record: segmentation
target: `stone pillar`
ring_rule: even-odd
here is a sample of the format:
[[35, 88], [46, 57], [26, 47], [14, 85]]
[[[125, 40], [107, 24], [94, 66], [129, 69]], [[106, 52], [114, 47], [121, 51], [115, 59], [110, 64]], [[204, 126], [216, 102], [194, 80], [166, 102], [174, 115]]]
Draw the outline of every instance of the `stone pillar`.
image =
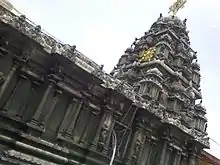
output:
[[138, 164], [140, 164], [142, 159], [144, 159], [142, 158], [146, 156], [144, 154], [143, 156], [144, 144], [144, 143], [146, 139], [146, 134], [147, 133], [143, 132], [141, 146], [140, 151], [138, 156], [137, 163]]
[[46, 90], [45, 91], [43, 96], [37, 109], [30, 123], [34, 125], [40, 126], [41, 124], [40, 122], [42, 121], [39, 121], [41, 117], [45, 106], [48, 100], [49, 96], [53, 90], [56, 82], [53, 78], [53, 76], [51, 76], [49, 80], [49, 83]]
[[[96, 118], [96, 116], [100, 114], [100, 109], [97, 109], [91, 108], [92, 112], [88, 122], [87, 123], [87, 124], [83, 132], [83, 134], [81, 138], [80, 137], [80, 142], [81, 144], [85, 144], [86, 143], [86, 139], [88, 135], [91, 131], [90, 132], [91, 128], [91, 125], [95, 122]], [[88, 108], [90, 108], [89, 106]]]
[[13, 77], [14, 77], [17, 70], [18, 70], [19, 66], [17, 63], [14, 63], [14, 64], [11, 69], [11, 70], [5, 80], [1, 88], [0, 89], [0, 107], [1, 109], [4, 104], [4, 101], [6, 100], [3, 99], [5, 94], [6, 94], [9, 86], [11, 82]]
[[190, 153], [189, 156], [189, 165], [196, 165], [196, 154], [192, 153]]
[[37, 79], [30, 77], [29, 80], [30, 78], [31, 87], [30, 91], [29, 96], [27, 99], [27, 100], [21, 109], [20, 108], [16, 115], [19, 118], [24, 120], [25, 121], [29, 120], [32, 116], [35, 110], [33, 108], [29, 109], [32, 105], [30, 104], [33, 104], [35, 100], [37, 92], [37, 91], [41, 85], [41, 83]]
[[104, 113], [101, 119], [100, 124], [97, 131], [96, 135], [93, 141], [92, 146], [93, 149], [97, 149], [102, 152], [106, 152], [106, 151], [108, 147], [109, 141], [111, 137], [112, 129], [113, 131], [114, 122], [112, 109], [106, 106], [104, 112]]
[[36, 125], [39, 121], [41, 114], [46, 103], [48, 99], [49, 95], [51, 92], [54, 86], [54, 85], [50, 83], [47, 88], [39, 105], [32, 119], [32, 123], [35, 124], [36, 122]]
[[173, 165], [180, 165], [181, 161], [181, 151], [177, 151], [175, 156]]
[[73, 131], [75, 127], [77, 119], [80, 113], [80, 111], [83, 105], [83, 101], [81, 101], [77, 106], [76, 110], [74, 111], [74, 109], [72, 109], [74, 112], [73, 117], [72, 115], [72, 120], [66, 132], [65, 133], [66, 136], [72, 139]]
[[156, 145], [156, 142], [152, 139], [150, 139], [150, 149], [148, 155], [147, 162], [146, 160], [146, 165], [151, 165], [150, 162], [151, 164], [150, 160], [151, 162], [151, 157], [154, 149]]
[[[70, 122], [71, 120], [72, 122], [72, 117], [75, 113], [76, 108], [77, 109], [79, 102], [79, 100], [77, 100], [74, 96], [70, 103], [63, 119], [63, 122], [61, 124], [61, 126], [60, 126], [58, 135], [61, 136], [65, 134], [67, 127]], [[79, 103], [81, 104], [83, 103], [81, 102]], [[80, 107], [82, 106], [80, 105]]]
[[187, 154], [183, 152], [181, 154], [181, 163], [179, 164], [183, 165], [181, 164], [186, 165], [184, 164], [188, 165], [188, 163]]
[[[30, 96], [28, 96], [24, 102], [23, 106], [19, 109], [18, 110], [16, 113], [16, 116], [20, 118], [23, 118], [24, 116], [23, 117], [25, 109], [27, 104], [30, 104], [28, 102], [30, 98]], [[20, 76], [21, 78], [25, 80], [30, 82], [31, 84], [30, 90], [30, 94], [32, 94], [31, 91], [33, 88], [34, 85], [35, 87], [35, 84], [39, 84], [35, 81], [32, 81], [29, 76], [27, 76], [23, 71]]]
[[181, 159], [181, 151], [176, 151], [173, 163], [173, 165], [180, 165]]
[[196, 143], [192, 141], [191, 144], [191, 148], [189, 148], [188, 156], [189, 158], [189, 165], [196, 165], [197, 161], [197, 150], [198, 152], [197, 148]]
[[122, 158], [123, 159], [126, 157], [127, 151], [129, 147], [130, 140], [132, 136], [132, 132], [130, 129], [127, 137], [125, 146], [123, 151]]
[[168, 146], [168, 148], [165, 160], [164, 165], [169, 165], [170, 158], [172, 158], [172, 156], [173, 148], [170, 146]]
[[142, 121], [136, 121], [138, 122], [135, 126], [134, 130], [134, 134], [131, 142], [130, 149], [128, 155], [128, 164], [139, 164], [140, 159], [139, 159], [142, 153], [144, 145], [145, 137], [144, 128], [142, 124], [140, 122]]
[[47, 111], [45, 117], [42, 118], [40, 122], [42, 125], [48, 124], [47, 123], [47, 122], [53, 112], [55, 107], [56, 107], [57, 103], [59, 100], [62, 93], [62, 91], [58, 90], [56, 90], [55, 93], [55, 97], [50, 108], [49, 107], [48, 113]]
[[163, 142], [161, 150], [161, 153], [159, 159], [159, 165], [164, 165], [165, 160], [166, 162], [167, 152], [168, 140], [169, 140], [167, 136], [166, 136], [162, 138]]
[[199, 165], [199, 163], [201, 159], [201, 153], [198, 155], [196, 155], [195, 164], [198, 165]]
[[151, 137], [146, 136], [145, 139], [145, 143], [142, 156], [141, 159], [141, 163], [139, 164], [144, 165], [148, 165], [149, 163], [148, 162], [150, 161], [150, 157], [152, 150], [154, 146], [153, 147], [153, 142], [151, 138]]
[[[106, 138], [106, 142], [105, 143], [103, 152], [106, 153], [108, 152], [108, 149], [112, 135], [113, 130], [115, 123], [114, 118], [116, 117], [112, 116], [109, 131], [108, 129], [108, 134]], [[106, 125], [107, 127], [107, 124], [105, 124], [109, 122], [108, 121], [103, 124], [103, 126]], [[106, 137], [100, 139], [102, 139], [102, 141], [103, 143], [105, 138]], [[103, 127], [104, 129], [101, 130], [103, 130], [106, 128], [107, 128], [106, 126], [105, 128]], [[104, 135], [104, 136], [106, 135], [102, 134], [100, 135]]]

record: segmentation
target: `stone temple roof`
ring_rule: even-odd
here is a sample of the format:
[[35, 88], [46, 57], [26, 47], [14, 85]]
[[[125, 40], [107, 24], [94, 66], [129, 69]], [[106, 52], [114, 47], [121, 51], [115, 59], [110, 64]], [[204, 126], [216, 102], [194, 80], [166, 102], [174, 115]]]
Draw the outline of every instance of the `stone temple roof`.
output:
[[177, 26], [184, 29], [186, 28], [186, 19], [182, 21], [183, 20], [180, 20], [177, 16], [173, 16], [163, 17], [160, 13], [160, 16], [156, 22], [153, 24], [166, 24], [174, 26]]
[[[114, 90], [123, 95], [129, 99], [138, 107], [148, 110], [156, 116], [160, 118], [162, 122], [167, 123], [174, 125], [188, 134], [192, 136], [196, 140], [207, 147], [209, 147], [209, 139], [199, 132], [194, 129], [190, 129], [182, 125], [180, 119], [166, 112], [162, 110], [164, 109], [159, 107], [155, 108], [151, 108], [153, 103], [145, 101], [140, 95], [136, 93], [133, 87], [128, 84], [117, 79], [112, 77], [111, 75], [106, 73], [102, 70], [100, 66], [90, 59], [77, 50], [76, 51], [75, 46], [71, 46], [63, 43], [53, 37], [47, 33], [41, 30], [40, 26], [35, 24], [22, 15], [17, 15], [0, 6], [0, 21], [11, 26], [19, 31], [25, 35], [31, 38], [41, 45], [48, 54], [49, 55], [52, 53], [56, 53], [66, 58], [78, 66], [94, 76], [102, 80], [103, 82], [102, 86], [108, 89]], [[182, 25], [179, 20], [175, 18], [172, 23], [177, 22]], [[163, 17], [162, 22], [171, 20], [173, 19], [166, 19], [166, 17]]]

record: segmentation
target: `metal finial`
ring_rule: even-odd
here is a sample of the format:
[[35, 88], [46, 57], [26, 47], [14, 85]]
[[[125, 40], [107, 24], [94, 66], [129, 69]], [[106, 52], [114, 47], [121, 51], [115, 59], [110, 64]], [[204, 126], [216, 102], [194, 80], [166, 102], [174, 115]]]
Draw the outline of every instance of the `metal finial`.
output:
[[184, 7], [184, 6], [187, 1], [188, 0], [177, 0], [173, 3], [174, 4], [170, 6], [168, 14], [169, 13], [170, 14], [171, 12], [174, 17], [180, 9]]

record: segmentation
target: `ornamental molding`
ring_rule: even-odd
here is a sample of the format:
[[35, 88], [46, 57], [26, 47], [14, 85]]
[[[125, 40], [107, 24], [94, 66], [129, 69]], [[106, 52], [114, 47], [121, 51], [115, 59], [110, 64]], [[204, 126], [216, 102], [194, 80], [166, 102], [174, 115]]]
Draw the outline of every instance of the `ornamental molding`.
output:
[[8, 157], [10, 157], [15, 158], [19, 160], [28, 162], [32, 164], [32, 163], [38, 165], [59, 165], [39, 158], [37, 157], [36, 157], [26, 154], [13, 150], [7, 150], [9, 151], [5, 151], [4, 154]]
[[[114, 78], [110, 75], [104, 72], [99, 65], [94, 62], [81, 53], [72, 46], [67, 45], [56, 39], [52, 36], [42, 30], [40, 26], [35, 24], [22, 15], [16, 15], [8, 10], [1, 6], [0, 7], [0, 18], [1, 22], [7, 24], [16, 29], [25, 35], [31, 38], [44, 48], [44, 49], [48, 54], [55, 53], [68, 59], [81, 68], [88, 72], [92, 74], [96, 77], [102, 80], [103, 82], [102, 86], [108, 89], [111, 89], [116, 91], [123, 95], [132, 101], [138, 107], [149, 111], [161, 119], [162, 122], [171, 124], [175, 126], [194, 137], [195, 140], [201, 143], [207, 147], [209, 147], [209, 142], [208, 138], [200, 137], [200, 135], [194, 133], [193, 130], [189, 129], [184, 126], [180, 124], [180, 119], [173, 116], [163, 111], [163, 108], [159, 106], [155, 106], [153, 102], [147, 103], [140, 95], [135, 92], [133, 87], [126, 83]], [[162, 61], [155, 60], [148, 63], [157, 63], [161, 65], [168, 70], [171, 74], [179, 76], [182, 80], [188, 84], [188, 81], [182, 77], [179, 73], [175, 72], [167, 66]], [[193, 88], [193, 89], [197, 94], [201, 94], [197, 90]]]

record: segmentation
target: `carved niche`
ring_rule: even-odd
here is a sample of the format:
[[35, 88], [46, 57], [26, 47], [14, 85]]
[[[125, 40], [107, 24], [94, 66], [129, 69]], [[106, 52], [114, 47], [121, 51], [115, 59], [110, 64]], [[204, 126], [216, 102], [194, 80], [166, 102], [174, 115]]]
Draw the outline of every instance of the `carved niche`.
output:
[[166, 59], [168, 57], [169, 53], [171, 50], [171, 46], [168, 45], [170, 44], [164, 41], [162, 41], [160, 42], [156, 45], [157, 49], [157, 53], [156, 54], [157, 58], [158, 58], [162, 60], [162, 59]]
[[162, 88], [162, 84], [160, 83], [162, 80], [162, 73], [156, 68], [152, 68], [154, 69], [150, 69], [145, 72], [145, 79], [144, 79], [139, 82], [140, 84], [140, 89], [139, 93], [141, 94], [143, 98], [154, 99], [158, 100], [159, 93]]
[[130, 153], [129, 158], [131, 164], [134, 165], [139, 164], [140, 159], [142, 154], [142, 152], [144, 148], [145, 134], [143, 127], [141, 125], [137, 125], [135, 129], [136, 129], [134, 133], [133, 139], [131, 143]]
[[104, 117], [102, 126], [101, 127], [100, 134], [98, 142], [98, 149], [102, 151], [103, 150], [106, 143], [108, 139], [108, 138], [111, 128], [113, 117], [113, 115], [109, 113], [105, 113], [103, 117]]
[[190, 128], [192, 127], [192, 120], [193, 122], [191, 115], [189, 113], [185, 112], [181, 112], [179, 113], [181, 117], [181, 123], [186, 126]]
[[135, 143], [132, 157], [136, 159], [137, 159], [141, 150], [141, 146], [143, 142], [142, 143], [143, 139], [142, 134], [140, 130], [137, 135], [137, 137]]
[[171, 85], [171, 91], [175, 93], [178, 92], [182, 92], [184, 90], [184, 86], [183, 86], [181, 81], [179, 77], [175, 77], [170, 85]]
[[198, 72], [194, 71], [193, 72], [192, 81], [197, 85], [199, 85], [200, 81], [200, 74]]
[[167, 105], [167, 96], [168, 98], [167, 94], [163, 91], [161, 91], [159, 95], [159, 103], [164, 106], [166, 107]]

